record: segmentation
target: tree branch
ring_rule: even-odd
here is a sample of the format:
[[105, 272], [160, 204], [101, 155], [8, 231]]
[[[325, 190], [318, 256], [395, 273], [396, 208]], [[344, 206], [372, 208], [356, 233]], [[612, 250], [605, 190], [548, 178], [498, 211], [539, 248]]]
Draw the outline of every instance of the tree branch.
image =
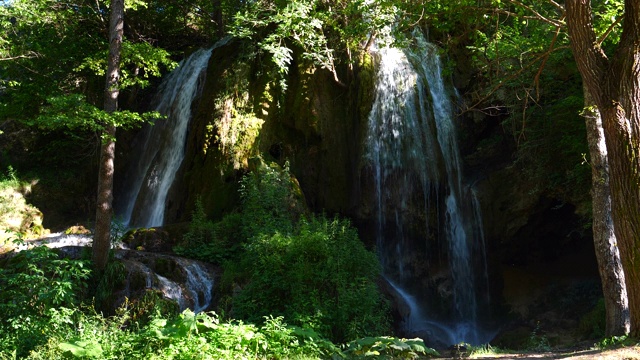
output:
[[557, 27], [555, 33], [545, 57], [544, 58], [534, 78], [534, 82], [536, 89], [536, 98], [539, 99], [539, 80], [542, 72], [548, 59], [551, 52], [552, 52], [561, 29], [560, 27]]
[[7, 61], [25, 58], [34, 58], [39, 56], [39, 54], [35, 52], [29, 52], [26, 54], [16, 56], [2, 57], [0, 57], [0, 61]]
[[606, 39], [617, 25], [621, 22], [624, 17], [624, 13], [623, 15], [617, 18], [615, 22], [613, 22], [603, 34], [597, 39], [596, 44], [599, 48], [601, 45]]
[[554, 6], [559, 10], [560, 10], [563, 15], [566, 10], [565, 10], [564, 6], [561, 5], [556, 2], [557, 1], [552, 0], [548, 0], [548, 2], [552, 4]]
[[461, 112], [460, 114], [463, 114], [469, 111], [474, 109], [485, 101], [493, 94], [509, 81], [519, 76], [524, 71], [532, 66], [540, 60], [546, 57], [548, 57], [551, 52], [563, 49], [569, 48], [569, 46], [562, 46], [550, 49], [537, 57], [518, 71], [512, 74], [492, 88], [489, 92], [474, 104]]
[[536, 18], [544, 22], [548, 23], [557, 27], [561, 27], [565, 25], [563, 24], [565, 23], [550, 19], [541, 14], [531, 7], [526, 5], [519, 1], [515, 0], [507, 0], [511, 3], [517, 6], [519, 6], [529, 11], [533, 14], [534, 14]]

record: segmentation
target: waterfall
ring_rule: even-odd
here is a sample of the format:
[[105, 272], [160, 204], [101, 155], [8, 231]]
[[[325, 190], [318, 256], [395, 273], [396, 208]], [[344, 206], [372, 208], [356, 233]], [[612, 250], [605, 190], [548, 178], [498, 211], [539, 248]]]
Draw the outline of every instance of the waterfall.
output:
[[[124, 293], [129, 297], [134, 290], [130, 284], [132, 278], [143, 276], [145, 280], [145, 288], [159, 290], [165, 298], [175, 301], [178, 304], [180, 311], [190, 308], [196, 313], [206, 310], [211, 304], [213, 297], [214, 276], [201, 262], [193, 260], [165, 255], [146, 253], [139, 253], [132, 251], [119, 252], [116, 257], [122, 259], [128, 270], [128, 274]], [[158, 260], [177, 264], [178, 273], [184, 273], [185, 277], [183, 281], [172, 280], [155, 272], [151, 267]]]
[[[368, 120], [365, 157], [373, 178], [377, 224], [377, 246], [385, 277], [410, 308], [412, 314], [404, 321], [405, 331], [412, 333], [424, 333], [448, 345], [461, 342], [479, 344], [488, 340], [478, 324], [478, 291], [487, 287], [477, 283], [486, 276], [486, 266], [479, 208], [472, 189], [464, 183], [451, 102], [451, 93], [445, 85], [437, 47], [429, 43], [420, 35], [416, 35], [411, 49], [404, 50], [388, 47], [373, 50], [378, 64], [374, 102]], [[438, 241], [446, 243], [445, 251], [447, 260], [444, 265], [450, 275], [451, 308], [447, 317], [439, 316], [428, 308], [427, 301], [412, 293], [426, 293], [420, 286], [424, 272], [418, 274], [417, 267], [438, 261], [440, 254], [429, 253]], [[417, 231], [416, 219], [421, 219], [424, 229]], [[433, 217], [440, 226], [431, 232]]]
[[194, 303], [193, 308], [194, 312], [197, 313], [203, 311], [211, 305], [214, 281], [211, 275], [202, 265], [195, 261], [180, 258], [176, 258], [176, 262], [187, 272], [187, 278], [186, 287]]
[[200, 93], [203, 85], [209, 59], [213, 49], [226, 43], [229, 40], [225, 38], [217, 43], [212, 49], [200, 49], [182, 61], [177, 68], [166, 77], [161, 84], [155, 101], [158, 105], [154, 109], [166, 117], [149, 126], [143, 134], [144, 138], [137, 149], [139, 154], [129, 175], [129, 180], [123, 198], [124, 205], [120, 215], [127, 226], [150, 227], [163, 225], [166, 198], [184, 157], [185, 147], [193, 103]]

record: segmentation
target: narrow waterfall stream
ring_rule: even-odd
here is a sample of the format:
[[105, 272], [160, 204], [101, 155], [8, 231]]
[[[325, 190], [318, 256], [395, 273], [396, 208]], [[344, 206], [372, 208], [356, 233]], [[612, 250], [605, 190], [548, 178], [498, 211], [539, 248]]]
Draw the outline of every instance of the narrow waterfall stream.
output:
[[[375, 50], [378, 68], [374, 102], [369, 115], [365, 154], [365, 158], [371, 169], [376, 196], [377, 246], [385, 277], [408, 306], [410, 313], [404, 321], [404, 330], [409, 333], [422, 335], [442, 344], [449, 345], [462, 342], [481, 344], [489, 340], [478, 322], [478, 313], [480, 298], [487, 299], [480, 292], [486, 293], [486, 264], [480, 214], [472, 189], [464, 183], [450, 93], [445, 86], [437, 47], [429, 43], [421, 36], [416, 36], [411, 51], [386, 47]], [[433, 297], [424, 290], [426, 278], [435, 272], [445, 273], [448, 280], [439, 285], [438, 292], [450, 295], [443, 300], [448, 308], [441, 315], [443, 305], [439, 304], [439, 311], [430, 308], [434, 301], [423, 298]], [[441, 246], [445, 255], [429, 253], [438, 248], [438, 243], [447, 244]], [[420, 219], [423, 224], [417, 224], [415, 219]]]
[[129, 173], [129, 179], [125, 192], [122, 196], [124, 202], [120, 215], [128, 227], [148, 227], [161, 226], [164, 221], [165, 203], [169, 191], [184, 157], [185, 146], [193, 102], [200, 95], [212, 49], [200, 49], [182, 61], [177, 68], [164, 79], [155, 100], [157, 104], [155, 109], [167, 118], [156, 121], [152, 126], [148, 126], [143, 134], [144, 138], [139, 149], [139, 154], [134, 167]]

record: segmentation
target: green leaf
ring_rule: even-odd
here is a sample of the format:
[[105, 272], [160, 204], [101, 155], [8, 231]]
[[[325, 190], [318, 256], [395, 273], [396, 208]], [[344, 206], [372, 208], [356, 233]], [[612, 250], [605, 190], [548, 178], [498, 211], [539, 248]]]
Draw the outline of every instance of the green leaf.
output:
[[103, 350], [100, 344], [96, 342], [92, 341], [76, 341], [74, 342], [64, 342], [59, 344], [58, 347], [62, 350], [66, 352], [70, 352], [74, 357], [81, 358], [85, 357], [92, 358], [101, 358], [103, 355]]

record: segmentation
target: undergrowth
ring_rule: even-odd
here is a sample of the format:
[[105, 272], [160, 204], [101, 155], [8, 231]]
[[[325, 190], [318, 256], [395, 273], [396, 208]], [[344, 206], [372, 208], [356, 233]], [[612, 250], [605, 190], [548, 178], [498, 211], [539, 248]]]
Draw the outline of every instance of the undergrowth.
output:
[[283, 316], [294, 325], [308, 328], [335, 342], [387, 333], [390, 329], [389, 306], [379, 291], [375, 282], [380, 273], [380, 266], [374, 253], [366, 249], [360, 240], [356, 231], [347, 220], [307, 214], [301, 193], [286, 166], [282, 168], [275, 164], [262, 164], [243, 178], [240, 185], [242, 206], [239, 211], [228, 215], [216, 222], [208, 220], [201, 202], [197, 202], [190, 227], [181, 246], [173, 248], [178, 254], [221, 265], [224, 270], [218, 288], [221, 299], [218, 312], [260, 325], [265, 316]]

